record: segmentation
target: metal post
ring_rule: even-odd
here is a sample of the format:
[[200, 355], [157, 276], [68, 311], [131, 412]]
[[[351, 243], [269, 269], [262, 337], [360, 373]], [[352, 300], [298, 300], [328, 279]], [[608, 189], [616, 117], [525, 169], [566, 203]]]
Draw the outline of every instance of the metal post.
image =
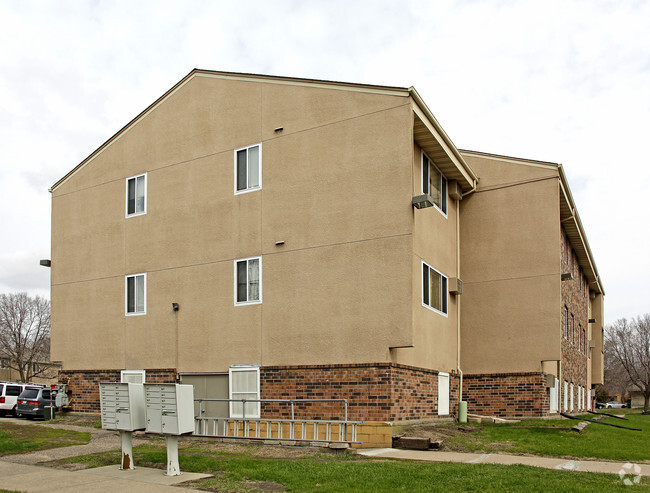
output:
[[167, 476], [176, 476], [181, 475], [180, 467], [178, 457], [178, 436], [174, 435], [165, 435], [167, 450]]
[[121, 459], [120, 470], [134, 470], [135, 468], [133, 459], [132, 448], [132, 435], [130, 431], [120, 431], [121, 445]]

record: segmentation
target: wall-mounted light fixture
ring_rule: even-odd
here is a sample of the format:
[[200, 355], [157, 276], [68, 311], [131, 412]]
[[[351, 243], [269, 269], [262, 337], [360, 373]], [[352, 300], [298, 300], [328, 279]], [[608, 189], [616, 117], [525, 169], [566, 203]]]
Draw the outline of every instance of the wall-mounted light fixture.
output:
[[174, 312], [179, 311], [179, 304], [175, 302], [172, 302], [172, 307]]
[[280, 241], [276, 241], [275, 244], [277, 246], [281, 246], [285, 244], [286, 243], [282, 240], [278, 240]]
[[418, 209], [428, 208], [434, 205], [432, 197], [428, 194], [423, 194], [425, 195], [414, 196], [412, 200], [412, 205]]
[[274, 132], [277, 134], [281, 133], [283, 131], [283, 127], [278, 127], [274, 129]]
[[589, 318], [588, 321], [588, 323], [596, 323], [596, 319], [594, 318]]
[[46, 267], [51, 267], [51, 260], [49, 259], [43, 259], [41, 260], [40, 261], [40, 265]]
[[561, 280], [564, 281], [573, 280], [573, 274], [569, 272], [570, 273], [562, 273], [561, 276]]

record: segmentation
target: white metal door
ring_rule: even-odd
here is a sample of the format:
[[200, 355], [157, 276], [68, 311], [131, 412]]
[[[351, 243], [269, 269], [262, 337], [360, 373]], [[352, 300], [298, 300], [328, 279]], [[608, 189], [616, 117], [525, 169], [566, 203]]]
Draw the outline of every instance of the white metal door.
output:
[[449, 374], [447, 373], [440, 372], [438, 376], [438, 415], [449, 415]]

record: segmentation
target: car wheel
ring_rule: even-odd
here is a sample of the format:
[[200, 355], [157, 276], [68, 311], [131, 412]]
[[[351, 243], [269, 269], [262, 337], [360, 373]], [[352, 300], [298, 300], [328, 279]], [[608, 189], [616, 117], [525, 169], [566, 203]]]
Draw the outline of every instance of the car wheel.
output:
[[17, 406], [14, 406], [11, 412], [12, 415], [17, 418], [21, 417], [21, 415], [17, 410]]

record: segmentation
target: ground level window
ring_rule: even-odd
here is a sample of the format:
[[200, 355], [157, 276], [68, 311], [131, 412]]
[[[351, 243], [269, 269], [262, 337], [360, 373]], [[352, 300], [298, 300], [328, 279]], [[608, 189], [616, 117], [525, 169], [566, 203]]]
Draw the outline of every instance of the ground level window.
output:
[[429, 308], [446, 315], [448, 311], [448, 278], [422, 261], [423, 305]]
[[260, 399], [260, 376], [259, 367], [255, 366], [234, 366], [229, 369], [229, 398], [231, 399], [230, 406], [230, 417], [237, 418], [260, 418], [260, 403], [254, 401]]

